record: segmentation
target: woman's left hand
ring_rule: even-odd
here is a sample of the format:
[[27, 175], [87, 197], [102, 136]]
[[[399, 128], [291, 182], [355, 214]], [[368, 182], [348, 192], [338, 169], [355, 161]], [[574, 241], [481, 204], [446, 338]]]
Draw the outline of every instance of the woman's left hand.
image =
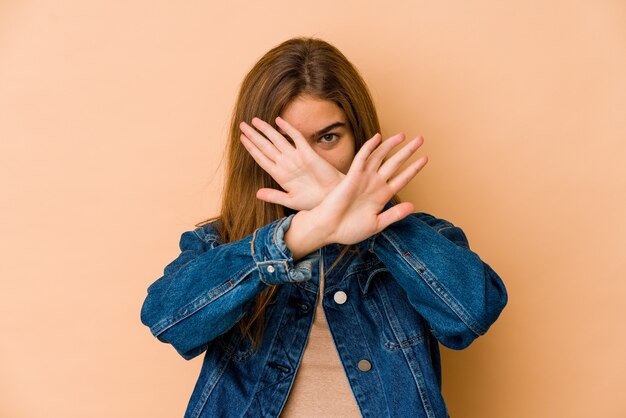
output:
[[240, 127], [243, 133], [240, 137], [242, 144], [255, 160], [285, 191], [268, 188], [258, 189], [256, 197], [264, 201], [281, 205], [296, 210], [310, 210], [317, 206], [324, 198], [345, 176], [333, 166], [315, 152], [301, 133], [281, 117], [276, 117], [276, 124], [287, 133], [292, 140], [293, 144], [269, 124], [261, 119], [254, 117], [251, 123], [265, 135], [262, 135], [245, 122], [241, 122]]

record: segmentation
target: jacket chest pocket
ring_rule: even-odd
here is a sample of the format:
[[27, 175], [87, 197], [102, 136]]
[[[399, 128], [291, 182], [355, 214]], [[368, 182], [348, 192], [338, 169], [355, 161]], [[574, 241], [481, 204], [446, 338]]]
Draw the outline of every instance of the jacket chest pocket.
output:
[[423, 342], [425, 338], [425, 323], [422, 317], [411, 306], [405, 292], [386, 268], [382, 267], [370, 272], [363, 272], [368, 276], [363, 278], [370, 283], [364, 299], [364, 303], [369, 313], [379, 329], [381, 341], [385, 348], [392, 350], [399, 350]]

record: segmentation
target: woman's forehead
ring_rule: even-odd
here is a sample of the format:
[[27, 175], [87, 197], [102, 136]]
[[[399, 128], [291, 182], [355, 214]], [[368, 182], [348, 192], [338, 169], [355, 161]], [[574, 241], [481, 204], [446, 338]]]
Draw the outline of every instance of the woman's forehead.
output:
[[338, 128], [347, 127], [347, 119], [344, 111], [332, 101], [309, 96], [299, 96], [287, 105], [280, 116], [306, 136], [323, 133], [322, 131]]

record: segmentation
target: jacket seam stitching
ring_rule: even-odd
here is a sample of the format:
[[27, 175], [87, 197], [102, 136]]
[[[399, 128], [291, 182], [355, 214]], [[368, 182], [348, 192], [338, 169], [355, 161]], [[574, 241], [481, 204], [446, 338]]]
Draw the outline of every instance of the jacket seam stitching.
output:
[[421, 278], [433, 291], [462, 321], [470, 330], [479, 336], [487, 332], [479, 324], [457, 300], [450, 293], [443, 285], [410, 251], [401, 251], [393, 233], [387, 231], [382, 233], [411, 268], [416, 271]]
[[[153, 326], [152, 331], [155, 338], [179, 322], [194, 314], [206, 306], [219, 297], [225, 294], [249, 275], [257, 266], [247, 267], [240, 270], [232, 277], [225, 282], [210, 290], [189, 303], [173, 315], [171, 317], [163, 319]], [[240, 277], [239, 279], [233, 280], [234, 277]], [[243, 270], [246, 272], [242, 274]]]

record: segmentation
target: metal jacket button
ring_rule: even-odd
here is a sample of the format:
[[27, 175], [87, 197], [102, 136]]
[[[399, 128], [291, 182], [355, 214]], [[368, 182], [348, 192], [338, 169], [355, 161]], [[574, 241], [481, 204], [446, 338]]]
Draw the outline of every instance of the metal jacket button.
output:
[[275, 269], [274, 267], [270, 265], [270, 266], [267, 267], [267, 271], [270, 273], [272, 273], [276, 270]]
[[338, 292], [335, 292], [333, 297], [335, 302], [338, 304], [343, 304], [345, 303], [347, 299], [347, 295], [345, 292], [341, 291], [336, 291]]
[[364, 359], [363, 359], [359, 361], [358, 366], [359, 370], [364, 371], [369, 371], [371, 368], [371, 364], [368, 360]]

